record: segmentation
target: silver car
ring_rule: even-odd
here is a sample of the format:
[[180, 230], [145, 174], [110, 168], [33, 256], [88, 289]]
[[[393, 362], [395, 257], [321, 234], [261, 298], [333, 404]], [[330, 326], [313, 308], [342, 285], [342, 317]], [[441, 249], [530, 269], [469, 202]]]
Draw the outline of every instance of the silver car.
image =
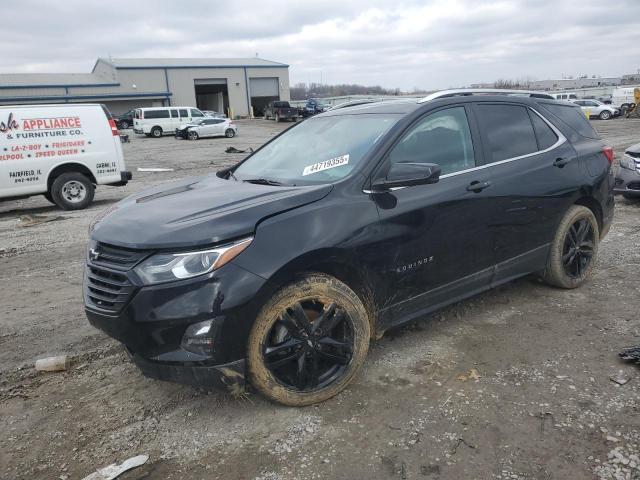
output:
[[236, 136], [238, 130], [234, 121], [226, 118], [216, 118], [206, 117], [195, 122], [179, 127], [175, 133], [176, 137], [192, 140], [196, 140], [203, 137], [224, 136], [231, 138]]
[[614, 106], [605, 104], [597, 100], [591, 99], [586, 100], [572, 100], [572, 102], [580, 106], [583, 111], [587, 114], [587, 111], [590, 118], [598, 118], [602, 120], [607, 120], [616, 116], [620, 115], [620, 109]]
[[620, 160], [620, 165], [616, 174], [614, 191], [621, 194], [626, 198], [640, 198], [640, 142], [627, 148], [623, 156]]

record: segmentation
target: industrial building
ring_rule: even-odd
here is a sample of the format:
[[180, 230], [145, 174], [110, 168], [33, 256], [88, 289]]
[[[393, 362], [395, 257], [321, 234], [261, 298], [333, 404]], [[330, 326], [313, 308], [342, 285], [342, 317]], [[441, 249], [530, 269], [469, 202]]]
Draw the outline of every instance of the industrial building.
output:
[[270, 100], [289, 100], [289, 76], [288, 65], [258, 58], [184, 58], [162, 59], [130, 58], [98, 58], [91, 73], [85, 74], [70, 73], [39, 74], [0, 74], [0, 105], [80, 102], [103, 103], [115, 114], [124, 113], [132, 108], [156, 106], [195, 106], [201, 109], [222, 112], [234, 117], [247, 117], [253, 112], [257, 115], [261, 114], [264, 107]]

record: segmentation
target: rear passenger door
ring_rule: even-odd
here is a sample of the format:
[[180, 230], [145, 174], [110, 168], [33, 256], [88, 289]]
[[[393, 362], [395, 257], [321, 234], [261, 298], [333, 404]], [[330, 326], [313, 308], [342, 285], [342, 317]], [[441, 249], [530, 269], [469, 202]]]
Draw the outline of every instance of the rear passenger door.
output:
[[497, 267], [494, 281], [497, 282], [543, 268], [545, 264], [549, 245], [552, 240], [558, 222], [579, 189], [583, 176], [582, 167], [573, 148], [558, 129], [549, 122], [535, 109], [527, 105], [504, 103], [477, 102], [474, 106], [475, 114], [481, 131], [486, 169], [492, 179], [492, 188], [487, 190], [488, 200], [492, 207], [492, 217], [489, 224]]

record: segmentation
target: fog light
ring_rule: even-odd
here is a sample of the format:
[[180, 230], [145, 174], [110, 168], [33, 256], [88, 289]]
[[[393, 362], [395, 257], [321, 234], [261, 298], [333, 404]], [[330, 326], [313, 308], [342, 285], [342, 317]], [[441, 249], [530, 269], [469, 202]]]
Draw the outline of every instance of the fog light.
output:
[[216, 330], [216, 325], [215, 320], [208, 320], [190, 325], [186, 330], [182, 338], [181, 347], [187, 351], [201, 355], [209, 356], [213, 353], [214, 347], [214, 341]]

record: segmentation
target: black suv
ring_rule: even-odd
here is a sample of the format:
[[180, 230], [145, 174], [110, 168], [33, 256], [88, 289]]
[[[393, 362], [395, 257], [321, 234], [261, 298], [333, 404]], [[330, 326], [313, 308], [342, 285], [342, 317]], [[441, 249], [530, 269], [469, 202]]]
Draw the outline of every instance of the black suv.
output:
[[474, 95], [443, 92], [417, 102], [381, 102], [322, 113], [285, 131], [235, 166], [202, 178], [192, 178], [149, 189], [112, 206], [91, 228], [84, 288], [85, 311], [90, 322], [125, 344], [134, 361], [147, 376], [206, 386], [223, 386], [236, 394], [245, 386], [245, 378], [270, 399], [289, 405], [306, 405], [329, 398], [346, 387], [363, 364], [371, 341], [390, 328], [417, 319], [439, 308], [527, 274], [536, 273], [557, 288], [578, 288], [592, 272], [599, 244], [611, 224], [613, 213], [612, 150], [604, 145], [577, 106], [549, 99], [508, 95]]

